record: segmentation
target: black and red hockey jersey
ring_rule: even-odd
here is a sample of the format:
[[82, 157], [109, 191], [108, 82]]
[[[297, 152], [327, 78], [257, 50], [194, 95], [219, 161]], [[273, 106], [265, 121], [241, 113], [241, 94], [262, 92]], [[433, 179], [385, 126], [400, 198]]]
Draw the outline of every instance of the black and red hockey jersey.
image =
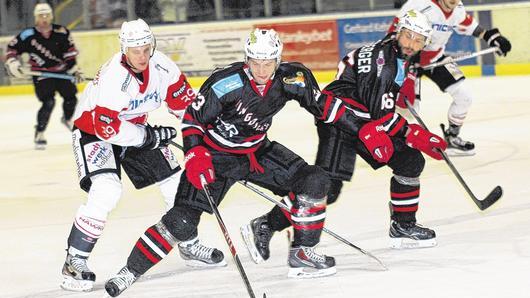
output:
[[279, 112], [289, 100], [296, 100], [304, 108], [317, 117], [321, 116], [321, 109], [317, 99], [320, 94], [320, 89], [311, 71], [301, 64], [297, 63], [281, 63], [271, 80], [264, 86], [257, 86], [250, 73], [248, 66], [241, 61], [214, 72], [202, 86], [196, 99], [186, 110], [181, 128], [184, 141], [185, 151], [197, 145], [206, 143], [211, 147], [219, 151], [241, 154], [249, 154], [255, 152], [266, 137], [266, 133], [272, 124], [273, 116]]
[[377, 121], [390, 136], [398, 135], [403, 136], [406, 131], [405, 127], [406, 121], [402, 116], [395, 112], [396, 99], [405, 80], [415, 79], [408, 69], [408, 62], [400, 57], [394, 35], [388, 35], [382, 40], [370, 45], [365, 46], [351, 52], [343, 58], [339, 65], [339, 71], [337, 75], [337, 79], [322, 90], [322, 97], [320, 101], [325, 103], [322, 116], [320, 120], [326, 123], [335, 123], [338, 127], [356, 135], [362, 126], [371, 121]]
[[53, 24], [50, 36], [47, 38], [40, 33], [34, 26], [23, 30], [8, 44], [6, 58], [16, 57], [24, 53], [29, 53], [29, 62], [32, 71], [65, 72], [75, 65], [78, 52], [68, 29], [61, 25]]

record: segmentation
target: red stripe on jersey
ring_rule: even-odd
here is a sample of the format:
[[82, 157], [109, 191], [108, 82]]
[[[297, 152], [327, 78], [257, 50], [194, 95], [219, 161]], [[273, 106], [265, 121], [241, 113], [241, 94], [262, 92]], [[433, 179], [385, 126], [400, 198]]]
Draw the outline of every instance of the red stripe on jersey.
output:
[[346, 109], [344, 105], [341, 105], [341, 106], [336, 114], [335, 119], [334, 118], [333, 123], [337, 123], [335, 122], [337, 121], [341, 118], [344, 113]]
[[183, 120], [188, 120], [193, 122], [196, 123], [195, 119], [193, 117], [190, 113], [186, 112], [183, 117]]
[[418, 189], [413, 191], [404, 193], [399, 193], [391, 192], [391, 197], [394, 198], [405, 198], [418, 197], [419, 195], [420, 190]]
[[140, 242], [140, 240], [138, 240], [135, 245], [135, 247], [139, 249], [146, 257], [148, 259], [154, 264], [158, 263], [161, 260], [157, 258], [146, 249]]
[[418, 210], [418, 206], [416, 203], [416, 205], [408, 207], [401, 207], [393, 206], [393, 211], [398, 212], [414, 212]]
[[209, 138], [206, 134], [203, 139], [205, 142], [207, 144], [214, 149], [218, 151], [231, 153], [236, 154], [247, 154], [255, 152], [259, 147], [260, 145], [261, 147], [262, 142], [260, 142], [251, 147], [239, 149], [230, 149], [222, 147]]
[[361, 110], [365, 112], [367, 112], [369, 111], [368, 108], [363, 105], [355, 100], [356, 99], [341, 97], [338, 98], [345, 102], [349, 105], [360, 109]]
[[196, 128], [186, 128], [182, 129], [182, 137], [186, 137], [192, 135], [203, 135], [203, 132]]
[[92, 111], [84, 111], [80, 117], [74, 120], [74, 125], [82, 131], [92, 135], [95, 135], [94, 127], [93, 122], [93, 116]]
[[297, 224], [293, 221], [292, 225], [294, 229], [301, 230], [318, 230], [323, 228], [324, 226], [324, 222], [314, 224], [304, 225], [299, 225]]
[[245, 142], [249, 142], [257, 140], [263, 137], [266, 134], [260, 134], [258, 135], [252, 136], [245, 139], [244, 140]]
[[399, 21], [399, 18], [398, 17], [394, 17], [394, 18], [387, 32], [388, 33], [395, 32], [397, 28], [397, 25]]
[[464, 26], [468, 27], [467, 26], [471, 25], [473, 21], [473, 17], [471, 15], [467, 14], [466, 15], [466, 16], [464, 20], [460, 23], [460, 25]]
[[178, 80], [178, 81], [168, 87], [165, 101], [167, 102], [168, 106], [171, 110], [183, 110], [195, 99], [196, 95], [192, 88], [186, 80], [186, 78], [182, 73]]
[[105, 108], [107, 107], [96, 106], [94, 110], [95, 114], [94, 115], [94, 129], [97, 135], [106, 140], [119, 133], [119, 129], [121, 125], [121, 120], [118, 118], [119, 112]]
[[326, 100], [324, 105], [324, 109], [321, 117], [320, 120], [325, 120], [327, 119], [327, 115], [329, 112], [329, 108], [334, 97], [333, 96], [331, 93], [324, 93], [324, 92], [322, 93], [327, 95]]
[[164, 248], [165, 248], [167, 252], [171, 251], [173, 247], [154, 229], [151, 226], [147, 231], [148, 233], [156, 239], [158, 243], [162, 244]]

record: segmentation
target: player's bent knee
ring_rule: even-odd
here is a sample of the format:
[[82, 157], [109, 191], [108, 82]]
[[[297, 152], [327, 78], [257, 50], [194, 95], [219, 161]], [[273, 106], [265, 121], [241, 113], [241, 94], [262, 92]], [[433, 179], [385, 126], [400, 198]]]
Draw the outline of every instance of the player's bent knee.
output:
[[399, 164], [401, 165], [393, 170], [394, 174], [397, 175], [409, 177], [419, 177], [423, 170], [425, 165], [425, 159], [420, 151], [415, 150], [408, 154], [407, 153], [407, 157]]
[[197, 234], [197, 227], [199, 223], [202, 212], [187, 206], [175, 205], [163, 216], [161, 221], [167, 228], [172, 235], [179, 241], [185, 241], [194, 238]]
[[329, 177], [324, 170], [317, 166], [311, 165], [307, 165], [307, 166], [300, 168], [295, 174], [291, 180], [291, 190], [296, 194], [301, 194], [316, 198], [321, 198], [327, 195], [329, 191], [331, 182]]
[[115, 208], [121, 197], [122, 193], [122, 184], [119, 177], [114, 173], [103, 173], [91, 177], [92, 184], [88, 193], [87, 208], [93, 209], [102, 214], [106, 218], [107, 214]]

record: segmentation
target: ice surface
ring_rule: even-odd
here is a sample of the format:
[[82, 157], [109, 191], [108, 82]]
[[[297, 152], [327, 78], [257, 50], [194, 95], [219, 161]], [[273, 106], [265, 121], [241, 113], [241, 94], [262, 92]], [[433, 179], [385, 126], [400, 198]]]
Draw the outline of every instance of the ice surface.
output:
[[[504, 197], [486, 212], [479, 212], [444, 162], [429, 159], [422, 177], [419, 221], [437, 232], [439, 245], [435, 248], [416, 250], [392, 250], [387, 247], [389, 184], [391, 173], [388, 169], [373, 171], [359, 159], [353, 182], [346, 184], [340, 200], [328, 209], [326, 227], [376, 255], [390, 268], [383, 272], [375, 261], [324, 234], [318, 250], [336, 257], [338, 272], [335, 276], [312, 280], [287, 280], [287, 245], [285, 232], [276, 234], [272, 241], [272, 255], [269, 261], [259, 265], [252, 263], [239, 235], [239, 227], [270, 209], [271, 204], [240, 185], [233, 187], [220, 209], [257, 297], [266, 292], [268, 297], [482, 297], [530, 297], [530, 245], [530, 96], [527, 89], [530, 77], [488, 77], [467, 79], [474, 96], [474, 103], [461, 135], [476, 143], [477, 156], [453, 158], [453, 162], [476, 195], [482, 199], [498, 184], [504, 188]], [[103, 236], [98, 243], [88, 263], [97, 275], [95, 290], [90, 293], [74, 293], [62, 291], [59, 287], [67, 237], [77, 208], [85, 201], [85, 194], [78, 188], [69, 133], [60, 123], [62, 99], [58, 101], [47, 132], [48, 147], [47, 151], [34, 151], [33, 146], [33, 129], [38, 102], [33, 96], [1, 96], [0, 101], [0, 163], [1, 167], [0, 210], [0, 297], [104, 297], [104, 281], [122, 267], [135, 241], [147, 227], [157, 222], [164, 211], [162, 197], [155, 186], [137, 192], [125, 178], [123, 198], [110, 217]], [[247, 297], [246, 291], [215, 220], [214, 216], [204, 215], [199, 230], [200, 236], [206, 244], [214, 245], [223, 250], [228, 261], [228, 267], [208, 270], [188, 269], [175, 251], [119, 297]], [[270, 138], [286, 145], [312, 163], [316, 150], [317, 139], [312, 117], [295, 103], [290, 103], [277, 117], [269, 134]], [[440, 134], [439, 123], [446, 122], [446, 113], [451, 100], [425, 79], [420, 114], [432, 130]], [[174, 118], [163, 109], [151, 116], [151, 123], [175, 124]]]

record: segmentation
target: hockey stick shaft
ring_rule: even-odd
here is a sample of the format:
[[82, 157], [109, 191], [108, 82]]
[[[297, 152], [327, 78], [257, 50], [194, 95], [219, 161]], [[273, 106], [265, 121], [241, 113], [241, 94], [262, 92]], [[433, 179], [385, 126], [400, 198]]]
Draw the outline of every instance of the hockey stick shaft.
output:
[[251, 286], [248, 278], [243, 267], [231, 238], [219, 212], [215, 202], [212, 196], [205, 178], [202, 174], [200, 178], [204, 193], [206, 197], [217, 220], [231, 253], [248, 292], [248, 293], [251, 298], [255, 298], [255, 295]]
[[[381, 260], [380, 260], [369, 252], [355, 245], [339, 235], [328, 229], [323, 226], [323, 231], [336, 239], [366, 255], [376, 261], [386, 270], [388, 269]], [[273, 203], [287, 212], [291, 213], [290, 209], [283, 203], [272, 198], [253, 185], [246, 181], [238, 181], [238, 182], [262, 197], [269, 201]]]
[[[76, 80], [75, 76], [64, 74], [48, 72], [34, 71], [24, 71], [24, 74], [41, 77], [48, 78], [53, 78], [60, 79], [69, 80], [73, 82]], [[83, 78], [86, 80], [94, 80], [91, 78]]]
[[[464, 188], [473, 201], [477, 206], [480, 210], [484, 210], [490, 207], [494, 203], [499, 200], [502, 195], [502, 189], [500, 186], [496, 186], [490, 194], [483, 200], [479, 200], [472, 191], [449, 158], [445, 152], [440, 150], [440, 152], [444, 160], [447, 164], [460, 183]], [[405, 100], [409, 111], [420, 125], [427, 130], [429, 130], [419, 115], [415, 110], [412, 105], [408, 100]]]
[[488, 54], [498, 51], [498, 47], [491, 47], [486, 49], [469, 54], [464, 55], [455, 57], [452, 58], [454, 59], [450, 59], [432, 63], [422, 67], [425, 70], [430, 70], [437, 67], [447, 64], [461, 61]]

